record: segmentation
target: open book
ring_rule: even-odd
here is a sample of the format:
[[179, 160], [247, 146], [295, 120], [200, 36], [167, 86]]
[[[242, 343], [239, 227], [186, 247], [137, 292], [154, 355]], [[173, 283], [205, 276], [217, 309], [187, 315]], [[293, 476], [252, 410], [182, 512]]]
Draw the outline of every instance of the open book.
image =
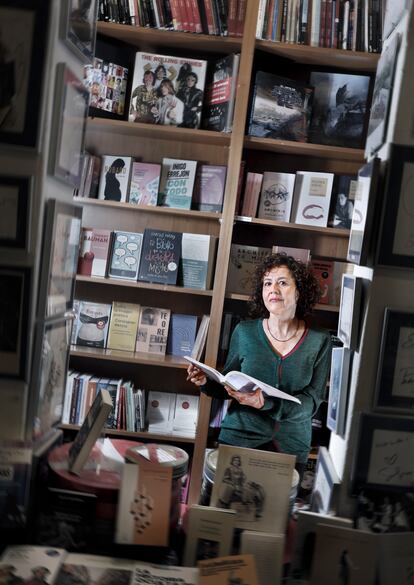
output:
[[231, 387], [233, 390], [241, 392], [253, 392], [256, 388], [260, 388], [264, 393], [270, 396], [292, 401], [301, 404], [299, 399], [265, 383], [249, 375], [238, 371], [230, 371], [224, 376], [214, 368], [200, 362], [189, 356], [184, 356], [184, 358], [204, 372], [208, 378], [221, 384]]

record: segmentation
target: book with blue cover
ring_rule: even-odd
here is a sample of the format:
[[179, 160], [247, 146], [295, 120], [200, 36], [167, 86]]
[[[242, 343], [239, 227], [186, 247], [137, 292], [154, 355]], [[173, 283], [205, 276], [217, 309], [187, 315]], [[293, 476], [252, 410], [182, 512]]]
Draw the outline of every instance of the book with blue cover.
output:
[[170, 322], [170, 327], [168, 336], [167, 353], [173, 355], [178, 356], [191, 355], [195, 340], [197, 328], [197, 315], [188, 315], [175, 313], [171, 315]]

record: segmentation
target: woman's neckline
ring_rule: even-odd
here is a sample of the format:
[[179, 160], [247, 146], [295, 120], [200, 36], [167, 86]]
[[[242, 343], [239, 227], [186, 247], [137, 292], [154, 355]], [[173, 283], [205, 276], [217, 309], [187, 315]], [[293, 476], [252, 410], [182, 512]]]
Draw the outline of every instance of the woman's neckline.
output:
[[[309, 329], [304, 319], [300, 320], [300, 324], [299, 331], [303, 325], [303, 329], [301, 333], [299, 338], [295, 341], [293, 345], [280, 342], [280, 348], [275, 347], [276, 342], [272, 342], [266, 333], [266, 325], [265, 323], [266, 319], [262, 319], [260, 323], [261, 329], [264, 337], [273, 352], [283, 359], [287, 357], [296, 351], [299, 346], [303, 341]], [[282, 347], [287, 344], [287, 348]]]

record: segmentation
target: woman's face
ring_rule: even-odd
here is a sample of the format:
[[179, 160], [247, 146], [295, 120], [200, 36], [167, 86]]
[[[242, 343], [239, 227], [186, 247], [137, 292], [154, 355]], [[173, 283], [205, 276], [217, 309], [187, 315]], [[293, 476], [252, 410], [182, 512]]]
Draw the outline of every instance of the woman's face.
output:
[[279, 316], [286, 318], [293, 318], [295, 315], [298, 296], [298, 293], [294, 277], [287, 266], [279, 266], [271, 269], [265, 273], [263, 280], [262, 293], [264, 304], [270, 315]]

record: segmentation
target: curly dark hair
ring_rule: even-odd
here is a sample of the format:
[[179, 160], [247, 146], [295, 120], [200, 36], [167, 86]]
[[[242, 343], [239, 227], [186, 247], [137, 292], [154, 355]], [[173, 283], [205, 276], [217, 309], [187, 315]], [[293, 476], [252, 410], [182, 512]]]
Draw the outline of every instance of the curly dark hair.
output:
[[293, 276], [299, 296], [296, 309], [296, 316], [301, 320], [311, 313], [314, 306], [320, 299], [322, 292], [318, 280], [307, 265], [291, 256], [281, 253], [267, 255], [261, 263], [257, 265], [254, 273], [251, 297], [249, 301], [249, 312], [250, 316], [256, 318], [260, 317], [267, 318], [269, 313], [264, 304], [262, 293], [264, 275], [272, 269], [277, 267], [286, 266]]

